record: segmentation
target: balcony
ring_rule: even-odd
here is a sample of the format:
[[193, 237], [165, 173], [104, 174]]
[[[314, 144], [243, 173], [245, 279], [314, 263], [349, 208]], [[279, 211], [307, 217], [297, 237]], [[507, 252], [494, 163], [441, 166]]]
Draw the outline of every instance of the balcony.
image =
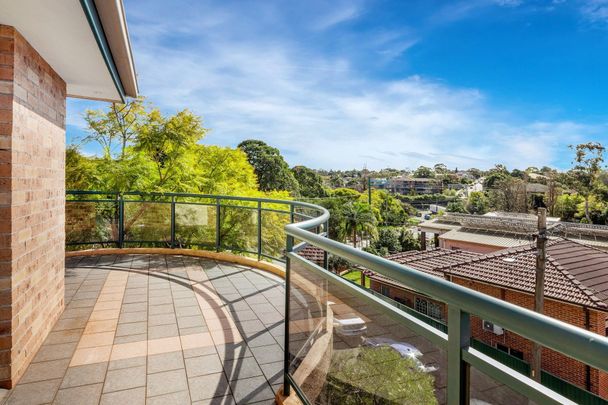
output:
[[[608, 342], [606, 338], [325, 238], [328, 211], [307, 203], [238, 197], [176, 194], [154, 195], [69, 192], [66, 208], [67, 261], [66, 282], [66, 310], [21, 383], [12, 391], [9, 401], [49, 390], [45, 401], [59, 400], [75, 374], [75, 366], [106, 370], [103, 376], [83, 385], [103, 401], [104, 395], [145, 395], [151, 404], [157, 398], [214, 403], [250, 403], [279, 400], [318, 404], [383, 403], [448, 404], [483, 403], [506, 404], [540, 403], [566, 404], [575, 402], [471, 347], [470, 318], [475, 315], [606, 373], [608, 369]], [[448, 305], [448, 325], [441, 331], [405, 309], [353, 284], [297, 254], [308, 244], [322, 248], [328, 254], [336, 255], [395, 280]], [[92, 324], [106, 321], [114, 327], [98, 332], [100, 341], [87, 343]], [[46, 367], [58, 374], [45, 374], [45, 379], [31, 382]], [[65, 368], [63, 373], [50, 366], [51, 361]], [[73, 395], [90, 396], [83, 387]], [[141, 384], [137, 387], [111, 386], [116, 384]]]

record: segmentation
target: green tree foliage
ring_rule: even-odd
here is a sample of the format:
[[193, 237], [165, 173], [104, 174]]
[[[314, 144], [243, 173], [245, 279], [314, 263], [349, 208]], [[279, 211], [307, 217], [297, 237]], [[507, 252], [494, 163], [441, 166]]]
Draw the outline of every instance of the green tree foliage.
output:
[[[386, 191], [384, 190], [372, 190], [372, 196], [371, 200], [372, 204], [372, 208], [378, 222], [379, 226], [397, 226], [405, 224], [409, 216], [403, 207], [410, 209], [411, 205], [402, 203], [395, 197]], [[359, 201], [364, 202], [368, 201], [368, 193], [360, 194]]]
[[449, 212], [461, 213], [465, 213], [467, 212], [465, 206], [465, 205], [461, 199], [457, 199], [447, 204], [446, 211]]
[[296, 166], [291, 169], [293, 174], [299, 185], [300, 196], [314, 198], [326, 197], [327, 193], [323, 186], [323, 181], [320, 175], [313, 170], [304, 166]]
[[354, 247], [357, 247], [357, 237], [366, 234], [375, 237], [377, 231], [376, 227], [377, 221], [369, 204], [358, 202], [348, 202], [343, 206], [342, 211], [343, 226], [342, 230], [345, 234], [343, 237], [350, 236]]
[[582, 196], [575, 194], [564, 194], [557, 197], [557, 200], [555, 206], [555, 215], [559, 216], [563, 221], [573, 221], [578, 211], [579, 204], [584, 204], [584, 199]]
[[[232, 195], [289, 199], [286, 191], [262, 192], [258, 190], [257, 178], [243, 150], [199, 144], [207, 131], [202, 125], [201, 118], [186, 110], [167, 116], [161, 114], [159, 110], [136, 100], [126, 105], [111, 106], [107, 111], [89, 111], [84, 115], [88, 125], [88, 134], [82, 139], [86, 143], [98, 143], [103, 150], [100, 156], [84, 156], [74, 145], [66, 149], [66, 188], [115, 192], [139, 191], [144, 192], [171, 192]], [[148, 196], [149, 203], [125, 203], [125, 238], [135, 240], [166, 241], [170, 224], [169, 205], [160, 203], [163, 197]], [[179, 204], [176, 209], [178, 245], [215, 244], [215, 221], [217, 214], [215, 206]], [[225, 249], [254, 250], [257, 246], [257, 218], [253, 210], [222, 208], [220, 235]], [[287, 215], [264, 213], [265, 252], [278, 257], [285, 245], [283, 229]], [[116, 204], [97, 204], [94, 223], [99, 224], [99, 229], [90, 232], [100, 235], [109, 228], [102, 224], [115, 224], [117, 216]], [[109, 227], [113, 235], [106, 235], [105, 239], [117, 239], [116, 225]], [[234, 202], [233, 206], [251, 204]], [[214, 204], [216, 200], [204, 200], [209, 204]], [[285, 205], [274, 207], [285, 210]]]
[[575, 146], [571, 145], [570, 147], [575, 153], [572, 170], [570, 172], [572, 181], [572, 185], [585, 200], [585, 207], [584, 211], [587, 222], [591, 223], [592, 221], [589, 209], [589, 200], [591, 196], [595, 191], [598, 179], [602, 169], [604, 160], [603, 155], [606, 149], [600, 143], [594, 142], [580, 144]]
[[265, 191], [285, 190], [296, 196], [299, 192], [298, 183], [285, 160], [278, 149], [270, 146], [259, 140], [245, 140], [238, 145], [238, 148], [244, 151], [250, 164], [252, 165], [257, 176], [260, 190]]
[[322, 394], [323, 398], [322, 402], [330, 404], [355, 405], [396, 404], [413, 405], [429, 405], [438, 403], [435, 394], [433, 375], [420, 370], [413, 359], [401, 357], [398, 352], [389, 347], [362, 347], [357, 350], [345, 350], [335, 351], [332, 357], [327, 378], [328, 382], [326, 388]]
[[420, 249], [420, 245], [419, 241], [407, 227], [383, 227], [378, 229], [378, 235], [369, 247], [364, 250], [374, 254], [382, 256], [386, 256], [391, 253], [394, 253]]
[[355, 190], [348, 188], [336, 188], [338, 189], [331, 190], [330, 197], [335, 198], [340, 198], [346, 200], [355, 201], [359, 199], [362, 195], [362, 194]]
[[468, 200], [466, 204], [466, 209], [469, 213], [481, 215], [485, 214], [488, 210], [488, 200], [486, 196], [483, 192], [478, 191], [476, 192], [471, 192], [469, 196]]
[[434, 178], [435, 176], [435, 172], [431, 168], [424, 166], [420, 166], [413, 172], [412, 176], [416, 178]]

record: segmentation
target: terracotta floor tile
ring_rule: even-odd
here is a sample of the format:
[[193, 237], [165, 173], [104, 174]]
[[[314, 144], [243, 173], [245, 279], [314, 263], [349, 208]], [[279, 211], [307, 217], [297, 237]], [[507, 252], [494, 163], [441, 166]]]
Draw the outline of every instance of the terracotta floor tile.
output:
[[118, 301], [102, 301], [97, 303], [94, 308], [94, 311], [107, 310], [111, 310], [120, 309], [122, 302], [117, 300]]
[[83, 335], [79, 342], [78, 347], [79, 348], [95, 347], [112, 345], [114, 338], [114, 331], [105, 332], [89, 334]]
[[210, 333], [201, 333], [197, 334], [193, 334], [180, 337], [183, 351], [184, 350], [201, 347], [212, 346], [214, 343]]
[[97, 363], [109, 361], [110, 357], [110, 354], [112, 350], [112, 346], [101, 346], [103, 347], [83, 348], [77, 349], [74, 354], [70, 363], [70, 367], [74, 366]]
[[95, 321], [91, 321], [86, 324], [83, 334], [87, 334], [114, 331], [117, 329], [118, 319], [111, 319], [109, 320]]
[[136, 342], [128, 343], [114, 345], [112, 350], [111, 359], [112, 361], [117, 360], [138, 357], [142, 356], [146, 356], [147, 352], [147, 341], [140, 341]]
[[148, 343], [148, 355], [152, 355], [177, 351], [181, 351], [182, 347], [181, 346], [180, 338], [176, 336], [175, 337], [171, 337], [149, 340]]
[[107, 320], [114, 319], [118, 319], [120, 314], [120, 309], [112, 309], [108, 310], [101, 310], [97, 311], [97, 310], [93, 311], [89, 319], [91, 321]]

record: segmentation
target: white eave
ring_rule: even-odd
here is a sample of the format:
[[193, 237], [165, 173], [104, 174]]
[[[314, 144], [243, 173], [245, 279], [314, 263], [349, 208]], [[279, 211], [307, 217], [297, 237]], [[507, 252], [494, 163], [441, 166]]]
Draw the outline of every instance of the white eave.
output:
[[138, 90], [134, 65], [129, 40], [122, 0], [0, 0], [0, 24], [13, 26], [37, 51], [66, 82], [68, 95], [74, 97], [121, 102], [126, 97], [137, 97]]

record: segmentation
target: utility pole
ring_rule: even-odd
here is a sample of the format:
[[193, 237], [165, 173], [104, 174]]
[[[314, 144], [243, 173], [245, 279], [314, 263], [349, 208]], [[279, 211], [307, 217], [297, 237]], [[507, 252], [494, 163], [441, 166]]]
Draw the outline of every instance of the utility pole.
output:
[[367, 179], [368, 197], [368, 202], [371, 207], [372, 201], [371, 182], [371, 178], [369, 175]]
[[[538, 221], [537, 249], [536, 260], [535, 287], [535, 295], [534, 310], [539, 313], [543, 314], [544, 300], [544, 285], [546, 261], [546, 248], [547, 236], [546, 213], [546, 208], [540, 206], [537, 211]], [[535, 342], [533, 342], [531, 377], [538, 382], [541, 382], [541, 368], [542, 346]]]

